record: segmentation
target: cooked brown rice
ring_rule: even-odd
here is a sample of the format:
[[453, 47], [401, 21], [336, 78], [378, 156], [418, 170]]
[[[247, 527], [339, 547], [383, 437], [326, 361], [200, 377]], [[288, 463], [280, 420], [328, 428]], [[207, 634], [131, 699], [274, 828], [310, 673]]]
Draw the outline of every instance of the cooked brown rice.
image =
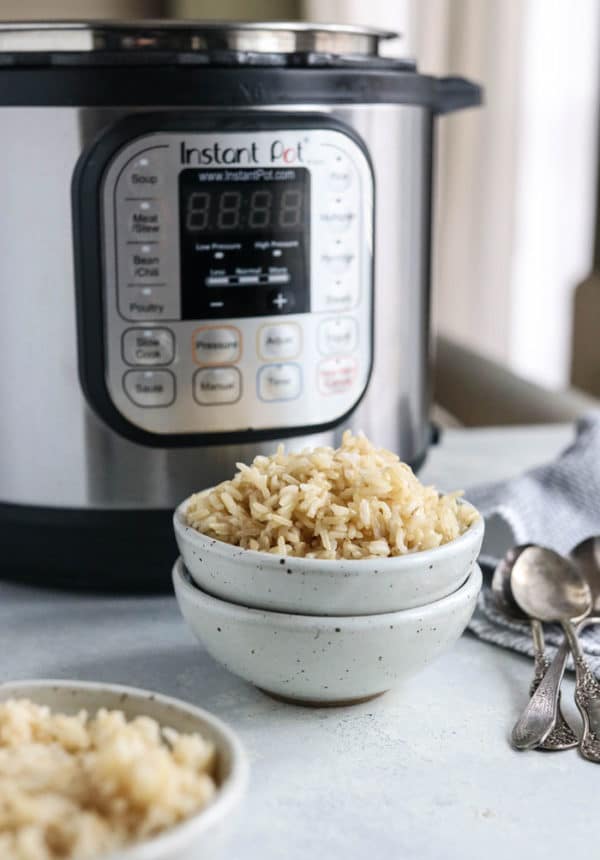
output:
[[28, 700], [20, 699], [0, 703], [0, 859], [5, 860], [86, 860], [160, 833], [202, 809], [215, 793], [215, 746], [197, 734], [182, 735], [146, 717], [138, 717], [128, 722], [122, 712], [101, 710], [92, 719], [83, 711], [75, 716], [55, 713]]
[[435, 488], [421, 484], [408, 465], [400, 461], [398, 456], [384, 449], [377, 449], [361, 434], [355, 436], [346, 430], [339, 449], [324, 447], [286, 454], [282, 445], [271, 457], [257, 456], [251, 466], [240, 463], [233, 479], [192, 496], [185, 511], [186, 523], [207, 536], [248, 549], [299, 557], [333, 559], [353, 559], [394, 556], [433, 548], [450, 541], [465, 532], [479, 515], [471, 505], [460, 501], [460, 492], [441, 495]]

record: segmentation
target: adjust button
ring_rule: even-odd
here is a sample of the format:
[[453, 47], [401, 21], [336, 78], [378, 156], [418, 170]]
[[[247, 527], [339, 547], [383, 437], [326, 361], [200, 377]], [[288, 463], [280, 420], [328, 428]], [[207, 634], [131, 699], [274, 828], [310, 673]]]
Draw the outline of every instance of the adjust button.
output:
[[207, 368], [196, 371], [193, 380], [193, 392], [195, 400], [202, 405], [210, 405], [234, 403], [240, 399], [241, 393], [241, 375], [238, 369], [233, 367], [221, 367], [217, 368]]
[[296, 358], [300, 352], [301, 346], [301, 329], [296, 323], [283, 323], [279, 325], [263, 325], [259, 331], [258, 338], [258, 350], [260, 357], [266, 360]]
[[174, 358], [174, 337], [171, 331], [165, 328], [154, 328], [150, 329], [132, 328], [124, 332], [122, 340], [122, 346], [123, 358], [126, 363], [134, 366], [165, 365], [171, 363]]
[[143, 371], [132, 370], [125, 373], [123, 381], [124, 390], [133, 403], [141, 407], [148, 408], [165, 407], [171, 405], [175, 399], [175, 376], [169, 371], [165, 370]]
[[241, 332], [233, 326], [207, 326], [195, 330], [192, 337], [193, 357], [198, 364], [207, 365], [218, 365], [234, 363], [240, 359], [241, 353]]
[[351, 352], [357, 347], [358, 331], [358, 325], [356, 320], [351, 317], [338, 317], [325, 320], [320, 324], [318, 339], [320, 352], [326, 355], [337, 353], [344, 353]]
[[318, 386], [321, 393], [325, 395], [331, 395], [343, 393], [352, 388], [356, 379], [358, 368], [357, 361], [351, 357], [328, 358], [320, 363], [318, 371]]
[[261, 367], [258, 372], [257, 381], [258, 397], [264, 401], [281, 401], [297, 399], [300, 395], [302, 388], [302, 379], [300, 365], [293, 363], [286, 364], [274, 364]]

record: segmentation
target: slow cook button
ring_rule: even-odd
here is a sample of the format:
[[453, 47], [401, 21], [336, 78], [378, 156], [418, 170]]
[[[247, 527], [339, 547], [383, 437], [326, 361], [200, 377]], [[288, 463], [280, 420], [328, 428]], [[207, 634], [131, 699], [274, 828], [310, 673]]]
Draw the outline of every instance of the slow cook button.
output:
[[128, 171], [128, 179], [130, 187], [136, 192], [141, 192], [145, 194], [150, 194], [162, 184], [162, 179], [161, 172], [162, 164], [156, 154], [143, 153], [134, 160]]
[[205, 365], [220, 365], [238, 362], [241, 355], [241, 332], [233, 326], [207, 326], [195, 330], [192, 337], [193, 357], [198, 364]]
[[357, 321], [351, 317], [341, 317], [324, 320], [321, 324], [319, 330], [319, 349], [322, 354], [329, 355], [335, 353], [344, 353], [353, 351], [357, 345], [357, 334], [358, 328]]
[[146, 408], [167, 407], [175, 401], [175, 377], [171, 372], [166, 370], [142, 371], [131, 370], [125, 373], [123, 380], [124, 390], [132, 402], [138, 406]]
[[123, 333], [123, 358], [126, 363], [134, 366], [163, 365], [171, 363], [174, 358], [174, 336], [170, 330], [163, 328], [143, 329], [129, 329]]
[[358, 365], [356, 360], [352, 357], [329, 358], [320, 363], [318, 371], [318, 386], [321, 393], [325, 395], [331, 395], [343, 393], [351, 389], [354, 384], [357, 375]]
[[234, 403], [240, 399], [241, 393], [241, 374], [237, 368], [229, 367], [222, 367], [218, 368], [208, 368], [196, 371], [193, 381], [193, 391], [195, 400], [201, 405], [210, 405]]
[[301, 347], [301, 335], [300, 328], [295, 322], [278, 325], [263, 325], [259, 331], [258, 346], [259, 357], [267, 360], [280, 358], [287, 359], [298, 357]]
[[300, 396], [302, 387], [301, 367], [293, 362], [288, 364], [274, 364], [261, 367], [258, 372], [257, 383], [258, 397], [264, 401], [283, 401], [296, 399]]

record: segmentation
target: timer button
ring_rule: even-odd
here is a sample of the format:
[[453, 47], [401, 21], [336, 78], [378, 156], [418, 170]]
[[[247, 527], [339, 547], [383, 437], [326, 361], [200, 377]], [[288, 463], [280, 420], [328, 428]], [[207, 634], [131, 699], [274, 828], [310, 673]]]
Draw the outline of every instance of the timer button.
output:
[[124, 332], [122, 340], [122, 352], [124, 361], [131, 366], [163, 365], [170, 364], [174, 358], [174, 337], [171, 331], [165, 328], [153, 328], [149, 329], [139, 328], [131, 328]]
[[295, 322], [278, 325], [263, 325], [258, 334], [258, 354], [263, 360], [282, 359], [288, 359], [297, 357], [301, 349], [301, 329]]
[[193, 394], [196, 402], [202, 405], [230, 404], [239, 401], [241, 394], [241, 373], [236, 367], [220, 367], [218, 368], [208, 368], [196, 371], [193, 380]]
[[341, 317], [324, 320], [319, 327], [318, 339], [320, 352], [326, 355], [337, 353], [344, 353], [351, 352], [356, 349], [358, 338], [358, 325], [356, 320], [351, 317]]
[[137, 193], [152, 195], [153, 191], [162, 185], [162, 177], [160, 171], [162, 165], [156, 154], [146, 153], [141, 153], [128, 168], [128, 180], [130, 188]]
[[261, 367], [258, 372], [257, 381], [257, 389], [259, 398], [264, 401], [283, 401], [296, 399], [300, 396], [302, 388], [302, 378], [300, 366], [294, 363], [287, 364], [274, 364]]
[[125, 373], [123, 380], [123, 386], [126, 394], [135, 405], [145, 408], [167, 407], [175, 401], [175, 376], [167, 370], [141, 371], [132, 370]]
[[233, 326], [206, 326], [195, 330], [192, 336], [193, 357], [196, 363], [203, 365], [214, 365], [231, 364], [237, 362], [241, 356], [241, 332]]

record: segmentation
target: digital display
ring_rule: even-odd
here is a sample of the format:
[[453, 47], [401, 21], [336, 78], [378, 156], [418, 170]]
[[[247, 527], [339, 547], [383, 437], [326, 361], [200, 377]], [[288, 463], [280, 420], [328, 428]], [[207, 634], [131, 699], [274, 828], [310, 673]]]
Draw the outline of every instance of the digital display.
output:
[[204, 169], [184, 169], [179, 176], [179, 194], [182, 319], [203, 319], [300, 313], [309, 311], [310, 175], [306, 168]]

